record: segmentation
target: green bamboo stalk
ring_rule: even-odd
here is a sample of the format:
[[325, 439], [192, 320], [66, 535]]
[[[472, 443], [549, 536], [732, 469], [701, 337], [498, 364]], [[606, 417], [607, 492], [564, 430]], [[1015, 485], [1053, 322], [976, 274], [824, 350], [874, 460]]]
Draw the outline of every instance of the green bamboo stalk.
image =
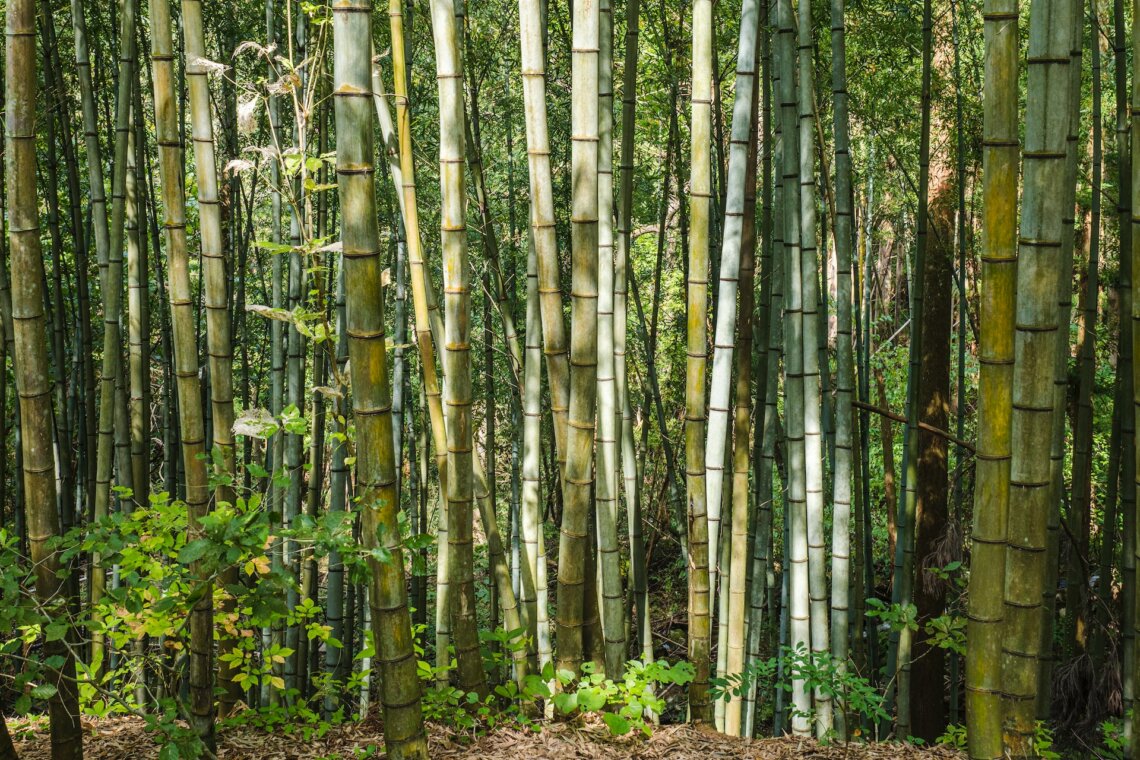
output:
[[555, 448], [560, 470], [564, 472], [567, 453], [567, 421], [570, 392], [570, 372], [559, 273], [549, 135], [547, 123], [545, 68], [545, 3], [541, 0], [519, 0], [521, 63], [527, 141], [531, 226], [537, 258], [544, 352], [554, 423]]
[[128, 343], [130, 387], [131, 446], [133, 501], [138, 506], [149, 504], [150, 446], [150, 314], [145, 226], [145, 199], [136, 176], [143, 164], [142, 157], [146, 149], [145, 132], [136, 128], [142, 121], [140, 87], [134, 85], [135, 126], [129, 137], [127, 174], [125, 187], [128, 284]]
[[[540, 465], [541, 449], [541, 330], [539, 310], [537, 263], [532, 236], [528, 236], [525, 338], [526, 345], [523, 370], [523, 428], [522, 483], [520, 526], [522, 544], [521, 601], [526, 613], [528, 652], [531, 658], [536, 658], [540, 632], [538, 624], [538, 604], [539, 544], [542, 527]], [[540, 670], [546, 662], [540, 662]]]
[[618, 410], [616, 399], [614, 359], [614, 260], [613, 113], [613, 15], [610, 0], [599, 0], [599, 77], [598, 203], [597, 402], [597, 422], [596, 515], [598, 539], [598, 561], [601, 584], [601, 620], [605, 645], [605, 672], [610, 678], [619, 679], [623, 674], [626, 648], [624, 599], [617, 527], [618, 497], [617, 460]]
[[[1054, 616], [1056, 608], [1056, 589], [1058, 584], [1061, 530], [1060, 502], [1064, 491], [1065, 430], [1067, 420], [1068, 364], [1071, 353], [1068, 331], [1059, 334], [1054, 366], [1053, 411], [1050, 448], [1052, 493], [1049, 500], [1047, 548], [1042, 596], [1041, 637], [1036, 711], [1039, 720], [1047, 720], [1050, 714], [1053, 674], [1058, 655], [1054, 645]], [[1082, 94], [1083, 3], [1076, 0], [1071, 9], [1074, 28], [1070, 51], [1070, 118], [1067, 128], [1061, 244], [1062, 274], [1059, 280], [1057, 294], [1057, 325], [1070, 325], [1072, 312], [1072, 281], [1075, 241], [1076, 192], [1080, 160], [1078, 151]]]
[[379, 665], [387, 753], [396, 758], [427, 758], [427, 751], [400, 543], [389, 382], [385, 342], [379, 235], [375, 211], [371, 75], [371, 3], [358, 0], [338, 0], [333, 4], [334, 100], [336, 121], [338, 190], [343, 214], [342, 230], [346, 299], [346, 330], [348, 335], [353, 409], [357, 433], [357, 492], [362, 505], [361, 532], [366, 548], [384, 548], [390, 559], [382, 563], [372, 555], [369, 594], [376, 654]]
[[979, 288], [979, 363], [977, 455], [968, 604], [966, 671], [966, 721], [970, 760], [996, 760], [1002, 756], [1002, 691], [1003, 597], [1010, 479], [1014, 315], [1016, 295], [1018, 170], [1019, 166], [1018, 110], [1015, 97], [1018, 79], [1018, 8], [1014, 0], [991, 0], [985, 6], [985, 68], [983, 100], [984, 120], [981, 284]]
[[440, 177], [442, 197], [441, 231], [444, 266], [444, 304], [446, 312], [443, 355], [445, 367], [444, 399], [447, 440], [447, 506], [450, 600], [452, 631], [460, 688], [483, 695], [488, 691], [476, 626], [472, 544], [473, 454], [471, 415], [470, 276], [467, 249], [465, 209], [466, 203], [463, 162], [465, 155], [463, 76], [454, 6], [452, 0], [432, 0], [431, 11], [440, 104]]
[[[785, 268], [784, 273], [784, 364], [788, 483], [785, 519], [790, 540], [785, 544], [788, 584], [790, 647], [798, 653], [806, 656], [811, 640], [809, 585], [805, 449], [804, 319], [804, 295], [801, 277], [801, 209], [800, 154], [795, 72], [795, 45], [796, 25], [790, 0], [780, 0], [778, 6], [779, 34], [776, 52], [779, 69], [778, 97], [781, 108], [780, 123], [783, 129], [783, 188]], [[792, 730], [800, 736], [810, 734], [809, 719], [812, 701], [802, 674], [794, 674], [792, 680]], [[811, 353], [816, 351], [812, 342]]]
[[711, 137], [713, 6], [712, 0], [695, 0], [693, 5], [692, 74], [692, 94], [689, 257], [687, 292], [687, 349], [685, 433], [686, 445], [686, 476], [689, 535], [689, 624], [688, 635], [689, 657], [697, 672], [689, 687], [689, 714], [694, 721], [710, 722], [714, 708], [708, 698], [709, 662], [711, 647], [711, 589], [710, 546], [708, 531], [705, 446], [706, 430], [707, 301], [709, 269], [709, 238], [711, 187]]
[[1014, 349], [1009, 519], [1005, 571], [1005, 603], [1002, 639], [1002, 671], [1005, 712], [1003, 729], [1006, 749], [1016, 757], [1030, 756], [1034, 734], [1043, 588], [1046, 575], [1047, 526], [1051, 488], [1050, 463], [1041, 453], [1049, 446], [1054, 405], [1053, 374], [1059, 342], [1056, 297], [1062, 273], [1061, 227], [1064, 214], [1065, 141], [1070, 119], [1071, 94], [1069, 53], [1073, 34], [1072, 2], [1034, 1], [1031, 9], [1025, 144], [1025, 187], [1018, 256], [1016, 321]]
[[[201, 533], [200, 521], [207, 513], [209, 500], [205, 453], [205, 435], [194, 322], [194, 304], [191, 287], [186, 237], [182, 155], [177, 119], [177, 104], [174, 94], [175, 74], [173, 60], [172, 23], [168, 0], [150, 0], [151, 43], [156, 121], [156, 140], [159, 146], [159, 173], [162, 197], [174, 355], [182, 460], [186, 475], [186, 501], [189, 517], [189, 540], [197, 539]], [[190, 726], [211, 751], [215, 748], [213, 677], [213, 615], [211, 586], [198, 560], [191, 565], [204, 589], [190, 616]]]
[[649, 613], [645, 548], [642, 532], [642, 507], [633, 432], [633, 409], [628, 385], [626, 348], [627, 344], [628, 288], [632, 239], [631, 234], [633, 195], [635, 120], [640, 0], [626, 0], [626, 30], [622, 89], [620, 175], [617, 214], [617, 232], [614, 271], [614, 360], [617, 422], [621, 437], [619, 453], [624, 489], [630, 549], [629, 587], [635, 610], [634, 625], [640, 660], [646, 663], [653, 661], [653, 644]]
[[[35, 6], [33, 0], [14, 0], [6, 5], [5, 106], [6, 188], [9, 202], [8, 227], [12, 271], [10, 308], [5, 309], [13, 334], [12, 356], [21, 424], [19, 437], [28, 545], [36, 576], [35, 591], [40, 602], [54, 619], [67, 614], [63, 591], [67, 583], [60, 575], [61, 563], [57, 552], [47, 544], [61, 532], [57, 511], [54, 454], [51, 439], [52, 402], [43, 291], [44, 271], [40, 240], [36, 178], [36, 49]], [[49, 662], [57, 657], [61, 664], [46, 671], [47, 681], [57, 688], [49, 702], [53, 757], [62, 760], [82, 760], [83, 754], [74, 654], [64, 639], [44, 643], [44, 653]]]
[[557, 593], [557, 631], [559, 667], [577, 673], [583, 659], [583, 628], [587, 594], [586, 573], [590, 503], [593, 478], [595, 411], [597, 390], [598, 208], [599, 14], [598, 7], [588, 0], [581, 1], [573, 8], [572, 109], [572, 204], [570, 392], [566, 434], [566, 459], [563, 493], [564, 510], [560, 536]]
[[429, 280], [423, 257], [412, 150], [403, 11], [403, 7], [399, 0], [390, 0], [389, 7], [397, 129], [399, 144], [400, 177], [402, 181], [401, 206], [407, 242], [411, 279], [416, 340], [421, 362], [422, 381], [428, 408], [434, 452], [440, 483], [439, 495], [440, 508], [437, 532], [436, 661], [442, 679], [446, 679], [446, 667], [450, 661], [450, 590], [449, 523], [446, 494], [448, 448], [443, 413], [440, 383], [437, 373], [433, 345], [442, 346], [443, 336], [434, 329], [432, 318], [435, 307]]
[[[830, 651], [826, 554], [824, 534], [824, 513], [823, 388], [819, 347], [822, 337], [820, 306], [817, 207], [815, 184], [816, 139], [812, 16], [810, 2], [800, 2], [798, 32], [798, 105], [800, 205], [800, 276], [802, 283], [803, 400], [808, 557], [811, 630], [811, 651], [817, 656]], [[814, 693], [816, 735], [822, 738], [830, 732], [833, 720], [830, 695], [818, 687]]]
[[[748, 172], [748, 147], [754, 115], [753, 93], [756, 88], [757, 33], [759, 20], [759, 0], [742, 0], [741, 25], [738, 39], [736, 93], [733, 109], [725, 203], [725, 219], [720, 257], [716, 318], [706, 442], [704, 455], [706, 498], [708, 514], [710, 589], [715, 590], [720, 572], [719, 550], [722, 495], [724, 491], [725, 469], [734, 348], [734, 334], [737, 324], [737, 306], [746, 210], [746, 179]], [[726, 642], [719, 640], [718, 651], [727, 651]]]
[[[749, 486], [751, 459], [752, 378], [755, 305], [756, 194], [758, 137], [755, 115], [759, 102], [759, 88], [751, 87], [750, 122], [744, 188], [744, 211], [740, 265], [740, 295], [736, 333], [739, 349], [734, 355], [736, 370], [732, 460], [730, 543], [727, 578], [722, 578], [722, 586], [728, 588], [727, 635], [720, 643], [726, 651], [726, 673], [742, 673], [746, 663], [749, 572], [752, 556], [749, 550], [754, 532], [751, 504], [753, 493]], [[730, 735], [741, 736], [743, 726], [743, 698], [735, 698], [725, 704], [724, 731]], [[755, 59], [759, 49], [758, 28], [753, 31], [753, 77], [755, 81]], [[762, 403], [765, 392], [762, 387], [757, 396]], [[743, 95], [738, 84], [737, 99]], [[766, 346], [762, 345], [760, 352], [764, 357]], [[730, 150], [730, 177], [733, 169]], [[758, 367], [767, 370], [762, 360]]]
[[[206, 311], [213, 445], [218, 455], [214, 461], [220, 465], [214, 475], [219, 484], [214, 492], [215, 504], [233, 504], [235, 496], [233, 480], [236, 473], [236, 456], [233, 433], [234, 415], [232, 368], [233, 359], [225, 246], [222, 227], [213, 131], [213, 117], [208, 78], [210, 64], [205, 57], [205, 41], [202, 18], [202, 0], [182, 0], [182, 23], [191, 119], [191, 134], [194, 153], [204, 279], [203, 300]], [[226, 715], [233, 710], [240, 696], [240, 690], [233, 680], [235, 666], [232, 661], [220, 660], [219, 679], [224, 690], [221, 702], [222, 715]], [[231, 653], [235, 644], [230, 637], [223, 640], [221, 655]], [[228, 583], [236, 582], [236, 574], [230, 571]]]
[[[762, 130], [759, 146], [763, 146], [761, 173], [762, 182], [760, 300], [756, 331], [762, 357], [757, 362], [759, 372], [756, 401], [759, 418], [753, 444], [753, 505], [756, 529], [752, 533], [748, 634], [748, 664], [755, 663], [762, 657], [762, 649], [768, 642], [774, 609], [770, 591], [776, 581], [772, 561], [772, 511], [775, 444], [778, 412], [776, 406], [780, 354], [782, 298], [783, 217], [779, 176], [782, 157], [782, 137], [777, 119], [780, 109], [772, 107], [774, 77], [771, 38], [776, 16], [776, 2], [764, 0], [764, 17], [760, 31], [762, 74]], [[742, 734], [749, 737], [756, 735], [757, 682], [752, 680], [744, 697]]]
[[[854, 219], [851, 158], [848, 131], [848, 102], [846, 69], [845, 0], [831, 0], [831, 15], [833, 130], [835, 138], [835, 211], [834, 222], [837, 275], [837, 362], [834, 472], [833, 477], [831, 636], [831, 654], [840, 673], [846, 672], [849, 650], [849, 592], [852, 575], [850, 564], [850, 533], [853, 474], [852, 453], [854, 443], [853, 424], [854, 367], [852, 349], [852, 248], [854, 241]], [[841, 740], [848, 736], [844, 704], [837, 704], [835, 711], [835, 729]]]

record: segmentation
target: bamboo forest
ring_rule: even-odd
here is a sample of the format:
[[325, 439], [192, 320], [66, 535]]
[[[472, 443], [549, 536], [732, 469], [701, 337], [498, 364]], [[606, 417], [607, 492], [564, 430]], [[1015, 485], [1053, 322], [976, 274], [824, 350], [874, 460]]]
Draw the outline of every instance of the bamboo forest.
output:
[[862, 759], [1140, 758], [1140, 301], [1131, 286], [1140, 264], [1140, 75], [1140, 0], [3, 0], [0, 192], [0, 760], [477, 758]]

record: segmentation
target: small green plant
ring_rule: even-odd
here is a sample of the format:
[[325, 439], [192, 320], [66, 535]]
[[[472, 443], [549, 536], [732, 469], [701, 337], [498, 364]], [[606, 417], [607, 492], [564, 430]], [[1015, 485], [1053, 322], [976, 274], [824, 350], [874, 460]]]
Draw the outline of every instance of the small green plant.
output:
[[1048, 728], [1043, 721], [1037, 721], [1035, 727], [1033, 739], [1033, 749], [1035, 756], [1047, 760], [1060, 760], [1061, 754], [1053, 750], [1054, 738], [1052, 730]]
[[1124, 760], [1127, 744], [1122, 725], [1116, 720], [1107, 719], [1100, 724], [1103, 748], [1100, 752], [1101, 756], [1109, 760]]
[[[810, 652], [805, 645], [795, 649], [785, 648], [778, 657], [754, 662], [742, 672], [711, 679], [710, 695], [717, 699], [729, 700], [742, 697], [750, 688], [753, 682], [768, 688], [777, 686], [776, 673], [782, 668], [785, 678], [778, 683], [778, 687], [790, 693], [792, 681], [803, 681], [806, 688], [843, 705], [848, 712], [865, 716], [874, 721], [888, 720], [883, 697], [867, 679], [858, 674], [850, 662], [840, 664], [827, 652]], [[802, 716], [810, 720], [815, 716], [810, 713]]]
[[647, 715], [660, 713], [665, 707], [664, 701], [656, 695], [658, 685], [668, 684], [685, 685], [693, 679], [696, 672], [690, 663], [682, 661], [672, 664], [660, 660], [649, 663], [633, 660], [627, 663], [622, 679], [614, 681], [595, 671], [593, 663], [582, 663], [582, 677], [576, 680], [572, 674], [564, 670], [554, 671], [553, 667], [548, 665], [542, 676], [554, 675], [563, 689], [553, 697], [556, 710], [564, 714], [585, 713], [599, 713], [612, 735], [619, 736], [638, 730], [648, 737], [652, 732], [651, 723], [646, 721]]
[[936, 745], [950, 747], [959, 750], [965, 750], [967, 747], [967, 733], [965, 725], [959, 724], [949, 724], [943, 734], [936, 739]]

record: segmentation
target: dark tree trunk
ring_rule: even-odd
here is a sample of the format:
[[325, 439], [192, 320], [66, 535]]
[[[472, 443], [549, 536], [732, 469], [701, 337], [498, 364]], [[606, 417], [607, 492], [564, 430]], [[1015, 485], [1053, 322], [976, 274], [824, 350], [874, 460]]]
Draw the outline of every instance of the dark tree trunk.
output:
[[948, 430], [950, 403], [950, 345], [952, 300], [954, 192], [949, 182], [940, 187], [934, 184], [930, 212], [928, 244], [924, 272], [924, 299], [922, 317], [922, 352], [917, 401], [920, 422], [928, 426], [920, 429], [918, 440], [918, 470], [915, 527], [915, 576], [913, 601], [917, 608], [919, 630], [915, 635], [911, 690], [912, 734], [932, 744], [944, 731], [948, 721], [944, 699], [945, 650], [928, 642], [925, 624], [945, 613], [946, 583], [929, 571], [946, 565], [950, 560], [943, 550], [948, 518], [948, 449], [946, 437], [929, 432], [930, 428]]

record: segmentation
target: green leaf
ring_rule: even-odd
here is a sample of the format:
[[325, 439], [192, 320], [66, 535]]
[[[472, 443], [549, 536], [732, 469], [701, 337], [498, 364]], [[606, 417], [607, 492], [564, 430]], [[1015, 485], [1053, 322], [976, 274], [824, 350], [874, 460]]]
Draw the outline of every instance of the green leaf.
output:
[[564, 692], [554, 695], [554, 703], [557, 710], [565, 715], [573, 712], [577, 709], [578, 703], [578, 697], [577, 693], [571, 693]]
[[605, 693], [602, 689], [593, 687], [586, 687], [578, 690], [578, 705], [584, 711], [597, 711], [604, 707], [607, 701]]
[[207, 539], [196, 539], [183, 547], [178, 556], [178, 562], [185, 565], [192, 563], [202, 558], [211, 547], [212, 543]]
[[612, 735], [619, 736], [627, 734], [631, 729], [631, 725], [629, 721], [620, 715], [613, 713], [604, 713], [602, 716]]
[[66, 636], [68, 628], [66, 622], [62, 621], [53, 621], [46, 626], [44, 630], [45, 638], [47, 642], [60, 641]]
[[57, 688], [54, 684], [46, 683], [42, 683], [32, 688], [30, 691], [31, 696], [35, 699], [43, 700], [48, 699], [55, 695], [57, 692]]

